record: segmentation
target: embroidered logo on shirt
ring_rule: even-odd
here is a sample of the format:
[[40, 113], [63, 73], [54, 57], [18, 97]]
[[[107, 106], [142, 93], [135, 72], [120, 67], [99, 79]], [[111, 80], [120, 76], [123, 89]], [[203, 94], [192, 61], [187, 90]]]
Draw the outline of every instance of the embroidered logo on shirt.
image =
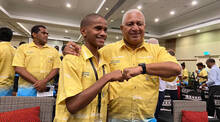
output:
[[88, 77], [89, 76], [89, 72], [82, 72], [82, 76], [84, 77]]
[[116, 58], [124, 58], [124, 56], [115, 56], [117, 57], [112, 57], [113, 59]]
[[111, 64], [113, 64], [120, 63], [120, 60], [111, 60]]
[[31, 54], [35, 52], [31, 50], [30, 50], [26, 51], [27, 54]]

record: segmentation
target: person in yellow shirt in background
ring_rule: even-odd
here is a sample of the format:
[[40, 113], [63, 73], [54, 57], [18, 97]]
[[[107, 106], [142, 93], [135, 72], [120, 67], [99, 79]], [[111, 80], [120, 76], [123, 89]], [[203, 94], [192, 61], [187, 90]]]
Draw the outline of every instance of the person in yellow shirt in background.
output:
[[181, 80], [183, 81], [180, 81], [184, 84], [182, 85], [186, 85], [187, 87], [188, 83], [188, 71], [185, 67], [185, 62], [183, 62], [182, 64], [181, 62], [182, 69], [182, 73]]
[[15, 75], [14, 68], [12, 66], [13, 56], [14, 58], [15, 49], [12, 47], [10, 42], [12, 38], [13, 34], [12, 30], [8, 28], [4, 27], [3, 27], [1, 28], [0, 29], [0, 96], [12, 96], [13, 89], [14, 73]]
[[97, 14], [88, 14], [81, 22], [80, 27], [80, 31], [84, 39], [85, 44], [82, 47], [80, 55], [81, 56], [67, 55], [63, 59], [61, 68], [60, 75], [57, 99], [56, 104], [56, 113], [54, 121], [57, 122], [94, 122], [99, 121], [105, 122], [107, 119], [107, 106], [109, 97], [108, 94], [108, 82], [113, 81], [122, 81], [123, 79], [122, 72], [119, 70], [109, 73], [109, 67], [107, 63], [103, 58], [103, 55], [97, 50], [104, 46], [104, 43], [107, 37], [107, 23], [105, 19], [101, 16]]
[[197, 80], [198, 80], [200, 85], [206, 82], [207, 80], [208, 73], [207, 72], [204, 67], [203, 63], [202, 62], [198, 62], [200, 63], [197, 63], [197, 66], [198, 70], [196, 70], [197, 76]]
[[[127, 121], [125, 122], [136, 121], [149, 121], [153, 122], [157, 120], [155, 120], [154, 115], [158, 98], [159, 86], [159, 76], [161, 77], [166, 81], [173, 81], [176, 77], [171, 76], [177, 76], [181, 73], [181, 68], [177, 62], [176, 58], [168, 54], [166, 50], [158, 45], [148, 43], [144, 42], [145, 22], [145, 18], [143, 14], [140, 10], [136, 9], [129, 10], [123, 15], [122, 24], [120, 27], [123, 35], [123, 40], [110, 44], [100, 49], [101, 53], [106, 61], [110, 66], [110, 71], [122, 70], [128, 67], [137, 67], [131, 70], [127, 69], [123, 71], [123, 76], [127, 77], [142, 73], [142, 74], [132, 78], [126, 82], [111, 82], [109, 86], [110, 96], [110, 102], [108, 106], [108, 122], [119, 122]], [[77, 52], [73, 50], [78, 49], [75, 43], [68, 42], [65, 50], [71, 54], [75, 54]], [[75, 48], [71, 50], [71, 46]]]
[[13, 61], [13, 66], [15, 67], [15, 71], [20, 75], [18, 89], [17, 96], [37, 96], [37, 91], [42, 92], [46, 91], [50, 89], [51, 88], [46, 85], [51, 84], [52, 80], [57, 73], [58, 73], [60, 65], [60, 59], [58, 51], [54, 48], [50, 47], [46, 44], [48, 39], [48, 32], [45, 26], [41, 25], [35, 25], [31, 30], [31, 35], [33, 39], [32, 43], [20, 45], [16, 52]]

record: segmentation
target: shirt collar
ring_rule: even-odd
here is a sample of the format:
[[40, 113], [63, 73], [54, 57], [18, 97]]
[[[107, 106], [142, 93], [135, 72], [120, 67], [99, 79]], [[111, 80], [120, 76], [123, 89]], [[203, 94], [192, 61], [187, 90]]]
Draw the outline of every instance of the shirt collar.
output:
[[[81, 50], [81, 55], [83, 56], [84, 60], [88, 60], [90, 58], [94, 57], [94, 56], [90, 51], [85, 45], [82, 45]], [[107, 63], [104, 59], [102, 53], [101, 55], [99, 50], [98, 52], [100, 57], [99, 58], [99, 66], [101, 66], [105, 64], [107, 64]]]
[[[30, 45], [31, 47], [35, 47], [40, 48], [33, 42], [31, 42]], [[49, 47], [46, 43], [43, 47], [44, 48], [48, 48]]]

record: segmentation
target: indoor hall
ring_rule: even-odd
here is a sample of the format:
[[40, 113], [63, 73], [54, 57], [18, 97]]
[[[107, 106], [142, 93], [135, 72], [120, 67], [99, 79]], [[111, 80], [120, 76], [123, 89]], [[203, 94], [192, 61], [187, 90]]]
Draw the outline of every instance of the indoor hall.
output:
[[[220, 62], [220, 0], [214, 0], [97, 0], [0, 0], [0, 25], [1, 29], [9, 28], [13, 33], [12, 39], [4, 40], [7, 35], [0, 30], [0, 121], [17, 121], [28, 120], [48, 122], [53, 121], [58, 122], [62, 120], [55, 116], [62, 114], [59, 107], [55, 108], [59, 104], [67, 105], [69, 97], [72, 100], [75, 96], [79, 96], [79, 101], [75, 107], [65, 109], [63, 121], [71, 121], [88, 122], [98, 121], [119, 122], [123, 121], [170, 122], [204, 122], [208, 121], [211, 122], [219, 121], [220, 113], [220, 73], [219, 68]], [[89, 28], [96, 23], [102, 22], [101, 28], [102, 32], [98, 33], [97, 28]], [[88, 57], [92, 60], [94, 67], [90, 64], [90, 60], [84, 60], [76, 57]], [[101, 67], [102, 56], [106, 63], [106, 69]], [[71, 70], [72, 75], [66, 76], [64, 64], [68, 69], [69, 74]], [[94, 43], [90, 42], [90, 37], [97, 39]], [[99, 87], [98, 81], [102, 82], [108, 82]], [[111, 78], [106, 81], [105, 75], [107, 75], [110, 74]], [[32, 116], [24, 116], [28, 113], [36, 113]], [[117, 75], [120, 80], [112, 81]], [[88, 45], [97, 47], [92, 50]], [[37, 25], [44, 25], [42, 26], [37, 26], [35, 30], [32, 28]], [[87, 92], [91, 87], [94, 91]], [[23, 74], [25, 70], [30, 74]], [[65, 90], [72, 90], [72, 94]], [[95, 112], [87, 113], [94, 109]], [[41, 40], [45, 40], [42, 46]], [[140, 45], [134, 45], [141, 41]], [[38, 41], [40, 46], [34, 43]], [[25, 43], [25, 46], [20, 44], [21, 42]], [[78, 56], [72, 56], [73, 52]], [[84, 67], [83, 60], [87, 64]], [[75, 105], [73, 101], [70, 105]], [[170, 77], [169, 81], [165, 78]], [[55, 46], [58, 51], [54, 50]], [[97, 58], [94, 53], [98, 54]], [[10, 46], [14, 46], [13, 50]], [[76, 112], [72, 112], [77, 108]]]

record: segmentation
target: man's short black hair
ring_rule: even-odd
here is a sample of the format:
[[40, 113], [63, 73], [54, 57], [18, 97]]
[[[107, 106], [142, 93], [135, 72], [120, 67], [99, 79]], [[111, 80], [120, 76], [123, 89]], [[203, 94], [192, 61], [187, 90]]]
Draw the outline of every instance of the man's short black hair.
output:
[[63, 52], [66, 46], [65, 44], [64, 44], [61, 49], [62, 51]]
[[182, 65], [180, 66], [185, 67], [185, 62], [184, 62], [180, 64]]
[[175, 56], [175, 53], [173, 49], [170, 49], [166, 51], [168, 51], [168, 52], [171, 56]]
[[195, 65], [203, 67], [203, 63], [201, 62], [200, 62]]
[[82, 20], [80, 24], [80, 28], [85, 27], [91, 24], [92, 20], [96, 19], [94, 18], [99, 18], [100, 17], [104, 19], [106, 19], [104, 17], [100, 15], [95, 13], [91, 13], [91, 14], [86, 15]]
[[12, 38], [13, 34], [12, 30], [11, 29], [6, 27], [2, 27], [1, 29], [0, 27], [0, 39], [1, 41], [5, 41], [10, 42]]
[[209, 63], [207, 62], [211, 63], [215, 63], [215, 60], [211, 58], [210, 58], [208, 59], [207, 59], [206, 63]]
[[33, 39], [33, 35], [32, 34], [34, 33], [38, 33], [40, 31], [40, 27], [46, 29], [46, 27], [42, 25], [34, 25], [36, 26], [32, 27], [31, 31], [31, 36]]

